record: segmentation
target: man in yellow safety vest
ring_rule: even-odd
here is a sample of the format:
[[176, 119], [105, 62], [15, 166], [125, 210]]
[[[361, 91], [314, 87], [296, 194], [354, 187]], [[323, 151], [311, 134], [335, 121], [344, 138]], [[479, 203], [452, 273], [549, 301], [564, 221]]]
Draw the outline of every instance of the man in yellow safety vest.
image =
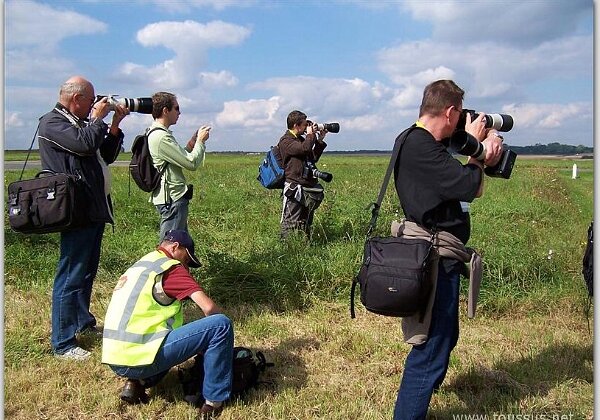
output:
[[[232, 324], [189, 273], [189, 267], [199, 267], [200, 263], [194, 253], [194, 243], [188, 232], [183, 230], [169, 230], [156, 250], [144, 256], [127, 270], [117, 282], [105, 318], [102, 351], [102, 363], [108, 364], [116, 374], [127, 379], [119, 398], [131, 404], [149, 401], [145, 389], [156, 385], [172, 367], [185, 361], [199, 353], [203, 354], [205, 376], [202, 391], [205, 402], [200, 411], [202, 418], [210, 418], [222, 411], [224, 401], [230, 397], [232, 377], [232, 365], [234, 337]], [[182, 300], [190, 297], [207, 316], [183, 325]]]

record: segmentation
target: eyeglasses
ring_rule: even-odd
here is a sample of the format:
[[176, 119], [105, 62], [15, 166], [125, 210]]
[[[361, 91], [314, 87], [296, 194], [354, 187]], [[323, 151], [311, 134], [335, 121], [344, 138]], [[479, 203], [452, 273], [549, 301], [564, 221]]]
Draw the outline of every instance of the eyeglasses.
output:
[[91, 100], [91, 102], [94, 102], [95, 98], [94, 96], [90, 96], [83, 94], [77, 94], [74, 96], [79, 96], [89, 100]]

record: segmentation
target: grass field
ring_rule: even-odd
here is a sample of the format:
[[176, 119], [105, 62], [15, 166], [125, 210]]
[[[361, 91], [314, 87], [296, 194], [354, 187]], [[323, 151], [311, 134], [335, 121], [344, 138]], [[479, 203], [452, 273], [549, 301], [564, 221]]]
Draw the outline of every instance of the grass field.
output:
[[[260, 156], [209, 154], [203, 170], [187, 174], [196, 187], [190, 210], [190, 228], [204, 266], [192, 273], [234, 321], [237, 344], [260, 350], [276, 365], [265, 373], [264, 379], [271, 382], [228, 406], [221, 419], [390, 419], [408, 348], [401, 340], [400, 320], [372, 315], [357, 304], [357, 319], [350, 320], [348, 309], [350, 283], [360, 264], [366, 226], [371, 216], [366, 207], [375, 199], [388, 161], [385, 157], [324, 155], [318, 167], [335, 175], [332, 183], [326, 185], [326, 198], [316, 215], [312, 243], [297, 238], [282, 244], [279, 239], [280, 192], [264, 190], [255, 180]], [[593, 216], [593, 160], [577, 160], [581, 177], [571, 180], [572, 160], [518, 160], [510, 180], [486, 178], [485, 196], [471, 204], [473, 231], [469, 244], [484, 256], [484, 277], [476, 319], [466, 319], [466, 281], [461, 310], [461, 337], [451, 359], [449, 372], [441, 390], [432, 397], [431, 418], [450, 419], [459, 414], [520, 414], [572, 415], [572, 419], [591, 418], [593, 407], [593, 320], [584, 314], [588, 304], [580, 272], [587, 227]], [[11, 419], [195, 419], [195, 412], [184, 400], [174, 371], [151, 392], [151, 404], [131, 407], [122, 405], [117, 396], [123, 381], [100, 363], [101, 340], [86, 338], [82, 345], [94, 352], [93, 360], [74, 364], [54, 359], [50, 349], [50, 298], [59, 245], [58, 234], [25, 236], [11, 232], [5, 218], [5, 417]], [[157, 244], [158, 216], [145, 195], [132, 182], [130, 195], [126, 167], [112, 167], [116, 224], [106, 228], [99, 271], [94, 288], [92, 307], [101, 324], [115, 281], [126, 268]], [[387, 235], [398, 206], [392, 187], [384, 201], [376, 233]], [[6, 171], [5, 186], [16, 179], [20, 171]], [[188, 304], [185, 318], [197, 318], [201, 313]]]

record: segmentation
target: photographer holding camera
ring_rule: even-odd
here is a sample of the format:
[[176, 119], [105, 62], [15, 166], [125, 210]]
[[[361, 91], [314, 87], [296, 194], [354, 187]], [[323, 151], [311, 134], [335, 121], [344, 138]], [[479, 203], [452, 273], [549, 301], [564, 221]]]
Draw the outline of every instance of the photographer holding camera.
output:
[[60, 254], [52, 294], [52, 325], [51, 342], [52, 350], [57, 357], [72, 360], [83, 360], [90, 357], [90, 353], [77, 345], [76, 334], [87, 333], [98, 334], [95, 317], [89, 312], [93, 281], [97, 272], [105, 223], [114, 223], [110, 196], [111, 180], [108, 165], [114, 162], [120, 152], [124, 136], [118, 124], [130, 113], [128, 109], [119, 105], [115, 107], [110, 128], [103, 120], [111, 110], [106, 98], [95, 103], [94, 86], [81, 76], [72, 76], [60, 87], [59, 100], [54, 109], [39, 119], [38, 138], [42, 169], [81, 176], [87, 206], [76, 211], [81, 226], [76, 229], [60, 232]]
[[283, 204], [281, 222], [281, 236], [284, 240], [294, 230], [304, 231], [309, 237], [314, 212], [324, 197], [322, 185], [318, 184], [316, 175], [322, 174], [314, 165], [319, 159], [327, 145], [324, 141], [327, 130], [324, 126], [320, 127], [316, 124], [308, 123], [306, 114], [295, 109], [287, 117], [287, 130], [278, 143], [278, 147], [285, 174], [285, 183], [283, 193]]
[[195, 171], [203, 164], [205, 156], [205, 142], [209, 139], [210, 126], [201, 126], [188, 142], [185, 148], [181, 147], [169, 129], [170, 126], [176, 124], [180, 115], [180, 108], [176, 97], [173, 93], [157, 92], [152, 97], [152, 115], [155, 121], [148, 129], [148, 146], [154, 165], [162, 174], [160, 186], [152, 192], [149, 200], [156, 208], [160, 216], [160, 224], [159, 237], [162, 239], [168, 230], [188, 230], [188, 222], [189, 202], [192, 198], [193, 192], [193, 185], [187, 183], [182, 169]]
[[422, 324], [424, 338], [412, 340], [407, 328], [412, 318], [404, 318], [402, 322], [405, 339], [413, 346], [406, 360], [394, 412], [394, 420], [425, 419], [432, 394], [442, 384], [448, 368], [450, 355], [458, 340], [459, 330], [458, 318], [459, 280], [472, 253], [464, 247], [470, 236], [469, 204], [483, 193], [484, 165], [492, 166], [497, 164], [502, 154], [502, 141], [495, 129], [486, 129], [484, 113], [471, 121], [471, 115], [467, 114], [464, 131], [483, 145], [482, 156], [470, 157], [465, 165], [451, 155], [444, 143], [455, 131], [462, 113], [464, 91], [451, 80], [438, 80], [425, 87], [418, 121], [414, 124], [405, 140], [396, 163], [394, 174], [396, 190], [405, 216], [404, 235], [408, 229], [429, 238], [433, 231], [451, 239], [454, 255], [461, 255], [463, 260], [444, 256], [442, 245], [435, 244], [440, 256], [437, 268], [437, 278], [433, 279], [434, 288], [425, 318], [431, 316], [428, 328]]

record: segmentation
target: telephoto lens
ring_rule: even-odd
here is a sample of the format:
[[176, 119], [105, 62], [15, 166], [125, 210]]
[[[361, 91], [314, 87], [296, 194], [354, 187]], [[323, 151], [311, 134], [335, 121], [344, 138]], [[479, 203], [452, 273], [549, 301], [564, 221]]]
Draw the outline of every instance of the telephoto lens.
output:
[[131, 112], [135, 112], [145, 114], [152, 114], [153, 105], [152, 102], [152, 98], [148, 97], [144, 98], [117, 98], [116, 95], [97, 95], [94, 102], [95, 103], [101, 100], [106, 97], [108, 98], [109, 108], [110, 110], [114, 111], [116, 105], [120, 105], [126, 107]]
[[328, 132], [335, 133], [339, 133], [340, 129], [340, 127], [339, 123], [324, 123], [322, 124], [317, 124], [318, 129], [321, 130], [325, 130]]
[[[506, 132], [510, 131], [513, 127], [514, 120], [512, 116], [507, 114], [500, 114], [496, 113], [494, 114], [485, 114], [485, 128], [489, 129], [492, 128], [502, 132]], [[476, 111], [469, 109], [463, 109], [457, 124], [457, 130], [464, 130], [466, 122], [466, 115], [469, 114], [471, 115], [471, 121], [473, 121], [480, 116]]]

